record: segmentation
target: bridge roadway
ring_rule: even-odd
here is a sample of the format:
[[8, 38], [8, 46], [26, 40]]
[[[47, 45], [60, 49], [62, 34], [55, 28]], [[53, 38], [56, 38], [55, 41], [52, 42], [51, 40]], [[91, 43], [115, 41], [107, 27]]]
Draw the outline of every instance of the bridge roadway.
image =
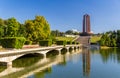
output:
[[10, 65], [12, 65], [12, 61], [24, 55], [32, 53], [36, 53], [43, 54], [45, 59], [46, 55], [46, 53], [51, 52], [49, 51], [55, 50], [59, 51], [59, 54], [61, 54], [61, 50], [64, 48], [68, 49], [66, 50], [69, 51], [70, 46], [72, 48], [76, 47], [77, 48], [81, 48], [82, 44], [78, 44], [80, 45], [72, 45], [60, 46], [56, 46], [46, 47], [36, 48], [32, 49], [34, 48], [30, 49], [25, 49], [15, 50], [11, 50], [4, 52], [0, 52], [0, 62], [4, 62], [7, 63], [8, 67]]
[[[52, 66], [60, 63], [65, 61], [66, 59], [66, 61], [71, 59], [69, 58], [71, 57], [75, 54], [77, 54], [83, 51], [80, 49], [78, 50], [80, 51], [74, 52], [71, 54], [68, 52], [67, 53], [65, 56], [65, 60], [64, 57], [64, 55], [58, 55], [53, 59], [49, 58], [45, 58], [41, 60], [38, 61], [38, 62], [31, 66], [27, 67], [16, 68], [11, 66], [10, 66], [2, 72], [0, 74], [0, 78], [17, 78], [17, 77], [21, 78], [25, 78], [31, 75], [32, 75], [37, 72], [41, 72], [47, 68], [51, 67]], [[77, 60], [73, 58], [73, 62], [75, 60]]]

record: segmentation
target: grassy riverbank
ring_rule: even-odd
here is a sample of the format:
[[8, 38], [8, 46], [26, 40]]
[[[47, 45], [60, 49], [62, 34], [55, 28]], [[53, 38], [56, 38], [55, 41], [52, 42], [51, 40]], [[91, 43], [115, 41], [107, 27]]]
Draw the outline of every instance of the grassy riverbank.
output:
[[115, 48], [119, 48], [117, 47], [112, 47], [104, 46], [100, 46], [101, 49], [106, 49]]
[[103, 46], [100, 46], [101, 49], [108, 49], [112, 47]]
[[76, 38], [74, 37], [56, 37], [57, 40], [62, 40], [71, 41]]
[[90, 40], [91, 43], [97, 43], [101, 38], [101, 36], [92, 36]]

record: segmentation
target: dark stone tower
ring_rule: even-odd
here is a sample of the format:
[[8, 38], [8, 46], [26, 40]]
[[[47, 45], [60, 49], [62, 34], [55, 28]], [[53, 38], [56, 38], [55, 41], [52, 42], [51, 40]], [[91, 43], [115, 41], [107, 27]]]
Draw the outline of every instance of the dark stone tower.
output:
[[86, 25], [85, 21], [86, 23], [85, 18], [85, 14], [83, 17], [83, 33], [87, 32], [86, 31], [85, 28], [86, 30], [86, 26], [85, 23]]
[[90, 33], [91, 29], [90, 31], [90, 16], [88, 15], [86, 15], [86, 32], [89, 33]]
[[86, 13], [83, 17], [83, 31], [81, 35], [85, 35], [83, 36], [90, 35], [91, 34], [90, 23], [90, 16], [87, 14]]

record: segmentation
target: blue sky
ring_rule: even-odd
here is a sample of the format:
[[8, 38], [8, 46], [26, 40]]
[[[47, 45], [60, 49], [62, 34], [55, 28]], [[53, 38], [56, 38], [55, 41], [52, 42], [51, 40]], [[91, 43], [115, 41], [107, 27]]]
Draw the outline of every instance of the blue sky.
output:
[[120, 29], [120, 0], [0, 0], [0, 18], [7, 19], [11, 17], [15, 17], [19, 22], [24, 23], [25, 20], [30, 19], [35, 19], [33, 18], [37, 15], [41, 15], [45, 17], [49, 23], [51, 27], [52, 30], [56, 30], [57, 29], [61, 31], [65, 31], [71, 29], [77, 29], [80, 31], [82, 31], [82, 23], [83, 15], [87, 13], [88, 14], [91, 16], [91, 30], [96, 33], [100, 32], [104, 32], [110, 30], [115, 30]]

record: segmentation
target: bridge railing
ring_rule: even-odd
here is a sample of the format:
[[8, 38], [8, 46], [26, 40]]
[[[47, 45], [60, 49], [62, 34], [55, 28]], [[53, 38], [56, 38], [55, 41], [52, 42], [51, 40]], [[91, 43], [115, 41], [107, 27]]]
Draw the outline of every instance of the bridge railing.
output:
[[8, 54], [6, 55], [14, 54], [18, 54], [27, 52], [40, 51], [49, 50], [53, 49], [57, 49], [65, 47], [69, 47], [82, 46], [82, 44], [77, 44], [79, 45], [75, 44], [77, 45], [68, 45], [64, 46], [62, 45], [58, 46], [54, 46], [44, 47], [36, 48], [28, 49], [24, 49], [12, 50], [8, 50], [4, 52], [0, 52], [0, 56], [2, 56]]

